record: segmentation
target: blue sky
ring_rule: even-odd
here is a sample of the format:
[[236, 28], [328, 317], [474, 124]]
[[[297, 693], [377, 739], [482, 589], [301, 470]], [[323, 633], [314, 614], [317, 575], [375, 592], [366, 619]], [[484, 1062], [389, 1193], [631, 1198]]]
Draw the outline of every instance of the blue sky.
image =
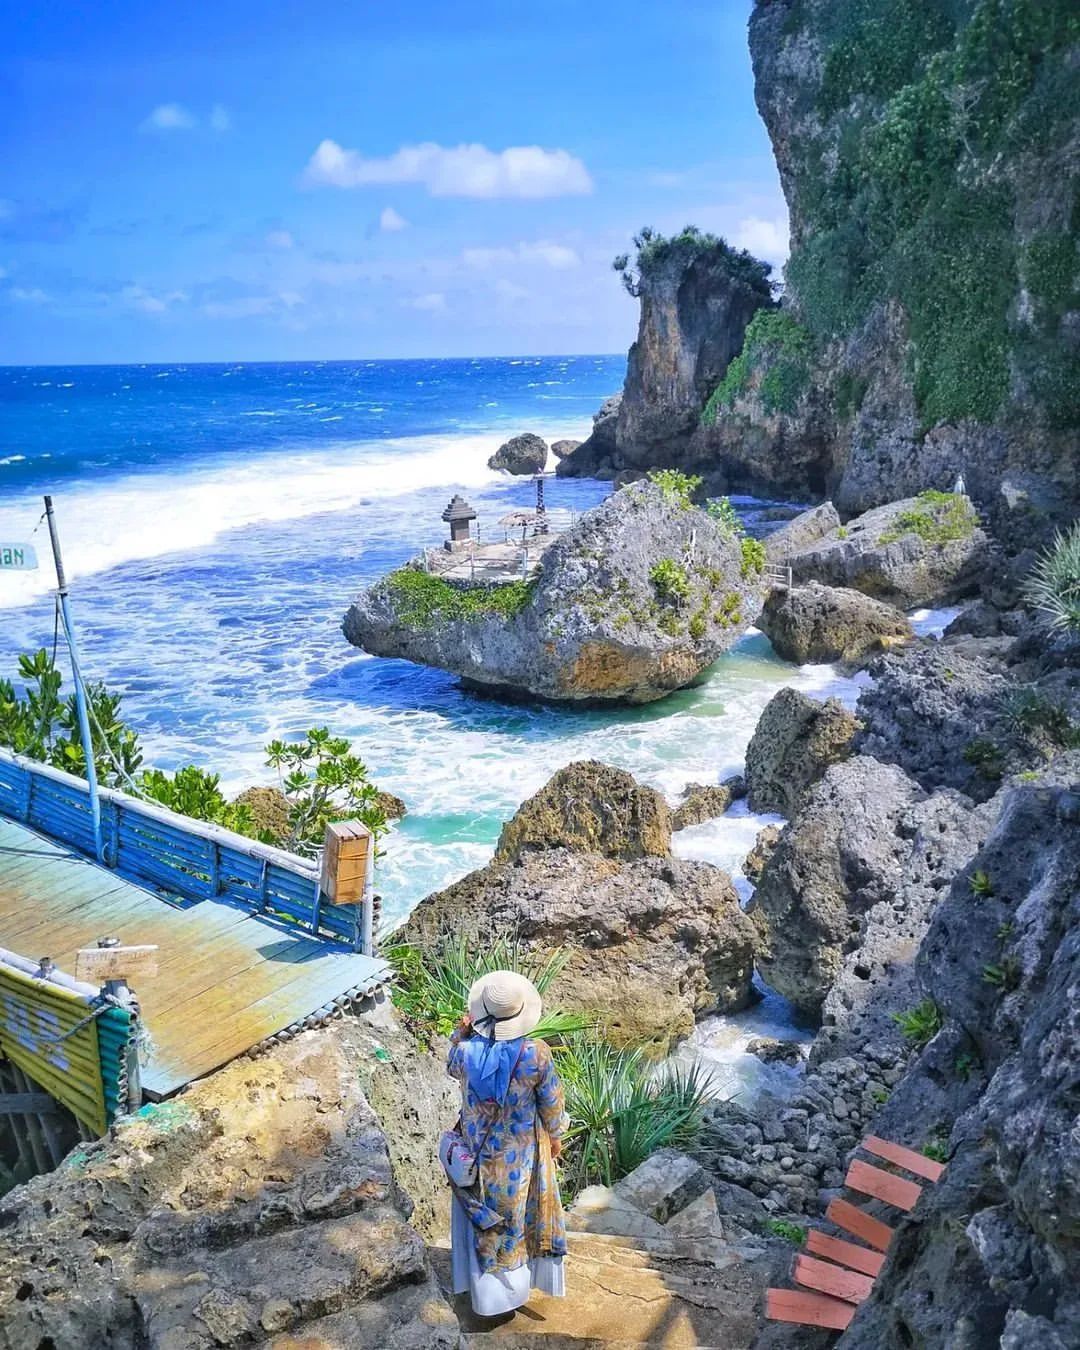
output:
[[755, 111], [745, 29], [751, 0], [668, 0], [665, 5], [572, 0], [323, 4], [233, 1], [179, 7], [154, 1], [61, 6], [30, 0], [0, 50], [0, 363], [289, 359], [619, 351], [633, 338], [636, 310], [609, 265], [643, 223], [668, 231], [694, 221], [778, 263], [786, 252], [786, 216], [766, 133]]

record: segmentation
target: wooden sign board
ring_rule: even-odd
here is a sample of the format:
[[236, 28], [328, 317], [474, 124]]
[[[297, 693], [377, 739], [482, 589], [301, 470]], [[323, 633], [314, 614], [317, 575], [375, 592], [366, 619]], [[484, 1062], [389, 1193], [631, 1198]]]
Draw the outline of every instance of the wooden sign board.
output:
[[361, 903], [366, 883], [371, 839], [370, 831], [360, 821], [346, 821], [327, 824], [324, 840], [320, 888], [332, 903], [345, 905]]
[[152, 977], [158, 973], [157, 957], [158, 945], [143, 945], [80, 949], [76, 955], [75, 978], [91, 983], [98, 983], [111, 979], [124, 979]]

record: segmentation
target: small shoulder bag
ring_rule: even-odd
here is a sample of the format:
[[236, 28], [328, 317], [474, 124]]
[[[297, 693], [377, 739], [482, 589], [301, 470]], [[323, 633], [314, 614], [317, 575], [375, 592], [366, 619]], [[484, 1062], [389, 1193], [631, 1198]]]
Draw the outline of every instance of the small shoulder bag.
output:
[[472, 1189], [479, 1181], [479, 1162], [494, 1125], [500, 1120], [505, 1109], [513, 1079], [524, 1049], [524, 1040], [511, 1069], [505, 1093], [498, 1112], [489, 1123], [474, 1153], [465, 1137], [460, 1114], [454, 1126], [441, 1134], [438, 1149], [440, 1162], [452, 1187], [468, 1190]]

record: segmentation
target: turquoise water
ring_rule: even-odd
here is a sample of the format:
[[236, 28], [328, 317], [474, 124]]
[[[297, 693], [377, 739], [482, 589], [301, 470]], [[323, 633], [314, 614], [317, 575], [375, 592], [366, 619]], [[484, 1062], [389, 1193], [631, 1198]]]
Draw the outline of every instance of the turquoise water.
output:
[[[589, 756], [627, 768], [673, 797], [690, 781], [713, 782], [738, 769], [760, 709], [783, 683], [853, 699], [856, 688], [827, 667], [796, 669], [776, 660], [764, 638], [751, 632], [698, 686], [647, 708], [618, 711], [562, 711], [506, 705], [465, 695], [445, 673], [368, 657], [345, 644], [338, 625], [354, 591], [444, 535], [440, 513], [454, 490], [468, 495], [484, 524], [529, 501], [532, 486], [488, 471], [485, 459], [508, 434], [531, 429], [551, 437], [582, 436], [601, 399], [622, 383], [623, 361], [610, 356], [516, 360], [0, 370], [0, 540], [29, 538], [46, 551], [39, 494], [54, 493], [88, 673], [123, 692], [125, 716], [141, 733], [147, 762], [169, 767], [192, 761], [219, 772], [229, 789], [275, 779], [262, 760], [265, 743], [323, 723], [353, 740], [377, 784], [405, 798], [410, 813], [389, 838], [379, 880], [389, 917], [403, 916], [420, 897], [488, 860], [502, 822], [562, 764]], [[51, 575], [0, 573], [0, 674], [13, 673], [15, 652], [52, 640]], [[736, 815], [693, 832], [678, 847], [737, 870], [760, 822]], [[607, 484], [558, 479], [548, 487], [548, 505], [581, 510], [604, 499]]]

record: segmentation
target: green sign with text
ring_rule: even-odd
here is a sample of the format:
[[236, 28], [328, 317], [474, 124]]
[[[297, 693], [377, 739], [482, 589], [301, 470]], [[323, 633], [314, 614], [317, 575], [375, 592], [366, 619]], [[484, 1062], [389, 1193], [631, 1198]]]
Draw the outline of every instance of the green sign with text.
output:
[[35, 570], [38, 566], [37, 557], [33, 546], [25, 544], [0, 543], [0, 570]]

